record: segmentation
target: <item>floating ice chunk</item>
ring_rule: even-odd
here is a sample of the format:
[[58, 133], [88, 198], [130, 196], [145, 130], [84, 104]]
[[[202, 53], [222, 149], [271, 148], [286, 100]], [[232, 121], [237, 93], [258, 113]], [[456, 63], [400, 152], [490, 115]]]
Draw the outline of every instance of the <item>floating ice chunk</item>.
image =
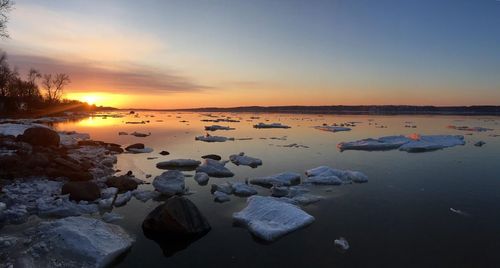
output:
[[123, 217], [123, 216], [114, 212], [105, 212], [102, 216], [102, 220], [105, 222], [110, 223], [118, 221], [124, 218]]
[[213, 193], [214, 197], [214, 201], [219, 203], [223, 203], [229, 201], [230, 201], [230, 199], [229, 195], [223, 192], [219, 191], [216, 191]]
[[143, 202], [145, 202], [151, 199], [158, 198], [160, 195], [161, 194], [155, 191], [145, 190], [141, 190], [137, 189], [133, 191], [133, 196], [137, 199]]
[[294, 196], [295, 197], [291, 198], [299, 204], [304, 206], [318, 202], [324, 198], [321, 196], [305, 193]]
[[184, 174], [179, 171], [175, 170], [171, 170], [164, 172], [159, 176], [155, 177], [153, 181], [153, 185], [156, 190], [163, 194], [172, 195], [177, 194], [181, 194], [185, 192], [185, 187]]
[[114, 205], [118, 207], [124, 205], [130, 201], [132, 197], [133, 196], [132, 191], [128, 191], [122, 194], [117, 195], [117, 196], [115, 200]]
[[262, 165], [262, 160], [261, 160], [257, 158], [246, 156], [242, 151], [241, 153], [232, 155], [229, 157], [230, 161], [236, 165], [244, 165], [252, 167], [254, 167], [254, 168], [260, 165]]
[[275, 197], [284, 197], [288, 195], [289, 194], [289, 190], [288, 187], [284, 186], [272, 186], [271, 189], [271, 195]]
[[234, 141], [234, 138], [230, 138], [221, 136], [215, 136], [207, 135], [205, 136], [197, 136], [196, 135], [195, 140], [207, 142], [224, 142], [229, 140], [230, 141]]
[[145, 148], [127, 148], [127, 151], [134, 153], [150, 153], [154, 151], [153, 148], [147, 147], [143, 147]]
[[209, 179], [209, 175], [207, 173], [203, 172], [197, 172], [194, 176], [194, 180], [200, 185], [206, 185], [208, 183]]
[[437, 135], [421, 136], [417, 134], [414, 134], [407, 137], [405, 136], [389, 136], [376, 139], [371, 138], [367, 139], [350, 142], [341, 142], [336, 146], [341, 150], [362, 150], [371, 151], [399, 149], [403, 151], [412, 152], [421, 152], [441, 149], [465, 144], [463, 136], [457, 135]]
[[[55, 267], [62, 263], [69, 266], [82, 267], [105, 267], [109, 265], [119, 256], [129, 249], [134, 241], [120, 226], [106, 223], [96, 219], [81, 217], [68, 217], [59, 220], [41, 223], [29, 232], [34, 234], [30, 240], [28, 252], [36, 253], [35, 262], [40, 264], [45, 263], [47, 267]], [[38, 250], [41, 248], [51, 249], [49, 250]]]
[[288, 186], [295, 185], [300, 183], [300, 174], [291, 172], [283, 172], [285, 173], [281, 173], [270, 176], [264, 177], [254, 178], [250, 180], [250, 183], [253, 184], [258, 185], [269, 188], [273, 186]]
[[4, 210], [2, 215], [4, 220], [9, 223], [18, 224], [25, 222], [28, 218], [29, 217], [29, 213], [27, 209], [27, 206], [18, 204], [15, 204]]
[[450, 211], [457, 214], [468, 217], [470, 216], [470, 214], [461, 210], [452, 208], [450, 208]]
[[102, 209], [108, 209], [112, 207], [115, 197], [109, 197], [111, 198], [101, 199], [100, 199], [98, 203], [98, 207]]
[[105, 199], [109, 198], [113, 198], [118, 192], [118, 188], [112, 187], [107, 187], [109, 188], [102, 189], [101, 192], [101, 198]]
[[290, 126], [284, 125], [280, 123], [273, 123], [269, 124], [263, 123], [259, 123], [255, 125], [252, 127], [260, 129], [263, 128], [286, 128], [284, 129], [290, 128]]
[[196, 172], [203, 172], [207, 174], [212, 177], [230, 177], [235, 176], [233, 175], [235, 174], [225, 167], [225, 162], [221, 162], [216, 160], [210, 159], [205, 159], [203, 164], [196, 169]]
[[403, 151], [412, 152], [421, 152], [437, 150], [455, 146], [460, 145], [465, 145], [464, 137], [460, 135], [430, 135], [428, 136], [421, 136], [416, 140], [413, 139], [409, 142], [401, 146], [399, 150]]
[[40, 124], [26, 124], [18, 123], [20, 124], [12, 123], [3, 123], [5, 124], [0, 124], [0, 135], [7, 136], [16, 136], [16, 137], [23, 134], [26, 129], [34, 127], [42, 127], [49, 128], [48, 126]]
[[339, 185], [343, 183], [355, 182], [359, 183], [368, 182], [368, 177], [363, 173], [358, 171], [344, 170], [337, 169], [331, 168], [327, 166], [322, 166], [305, 171], [308, 178], [304, 182], [315, 184], [326, 185]]
[[228, 182], [223, 182], [225, 183], [216, 184], [212, 184], [211, 188], [211, 192], [213, 193], [217, 191], [222, 192], [228, 194], [232, 194], [234, 189], [233, 190], [232, 184]]
[[74, 131], [69, 131], [71, 132], [58, 132], [60, 139], [60, 144], [64, 146], [74, 146], [78, 145], [78, 142], [81, 141], [90, 139], [90, 135], [87, 133], [78, 133]]
[[79, 216], [83, 214], [92, 214], [98, 212], [98, 205], [83, 202], [77, 203], [69, 200], [69, 198], [66, 194], [66, 196], [54, 197], [45, 197], [37, 199], [37, 205], [38, 215], [45, 217], [58, 217]]
[[343, 252], [347, 251], [350, 247], [348, 241], [343, 237], [338, 238], [340, 239], [335, 239], [334, 242], [334, 246], [339, 250], [342, 252]]
[[389, 136], [383, 137], [376, 139], [371, 138], [350, 142], [341, 142], [336, 146], [341, 150], [363, 150], [370, 151], [391, 150], [396, 149], [409, 142], [410, 141], [407, 137], [400, 135], [402, 136]]
[[481, 132], [490, 131], [494, 130], [493, 129], [481, 127], [475, 127], [461, 126], [457, 126], [451, 125], [447, 127], [449, 128], [464, 131]]
[[233, 214], [233, 221], [244, 226], [254, 235], [261, 239], [268, 241], [273, 241], [287, 234], [310, 224], [315, 220], [314, 217], [308, 214], [296, 206], [286, 202], [279, 201], [272, 197], [252, 196], [247, 199], [247, 207], [241, 211]]
[[8, 205], [24, 205], [28, 211], [35, 212], [37, 208], [37, 199], [45, 197], [49, 197], [57, 195], [61, 193], [62, 182], [55, 181], [51, 181], [44, 179], [34, 179], [36, 180], [24, 181], [17, 181], [13, 183], [3, 186], [2, 191], [3, 195], [0, 196], [0, 199]]
[[332, 132], [349, 131], [351, 130], [351, 128], [339, 126], [317, 126], [313, 128], [324, 131]]
[[175, 159], [171, 160], [160, 162], [156, 164], [156, 167], [162, 169], [181, 168], [194, 168], [198, 167], [201, 163], [200, 161], [191, 159]]
[[233, 190], [233, 194], [237, 196], [246, 197], [257, 194], [257, 190], [256, 190], [251, 186], [247, 184], [240, 182], [234, 182], [230, 184]]
[[228, 126], [212, 125], [210, 126], [205, 126], [205, 130], [208, 131], [227, 130], [233, 130], [236, 128], [232, 128]]

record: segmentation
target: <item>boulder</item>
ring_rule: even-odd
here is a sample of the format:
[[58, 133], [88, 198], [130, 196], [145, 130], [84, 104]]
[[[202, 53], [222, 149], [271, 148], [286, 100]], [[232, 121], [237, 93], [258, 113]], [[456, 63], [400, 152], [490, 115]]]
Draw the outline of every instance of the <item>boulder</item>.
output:
[[58, 147], [60, 143], [60, 138], [59, 134], [55, 131], [51, 129], [44, 127], [33, 127], [25, 130], [20, 139], [20, 140], [36, 146], [53, 146]]
[[175, 196], [168, 199], [165, 203], [158, 206], [150, 213], [148, 215], [143, 222], [142, 227], [145, 232], [154, 233], [160, 235], [167, 235], [177, 237], [190, 237], [204, 235], [211, 229], [210, 225], [206, 219], [192, 202], [188, 199], [184, 197]]
[[109, 178], [106, 182], [107, 187], [114, 187], [118, 189], [120, 193], [131, 191], [137, 189], [138, 185], [138, 184], [137, 180], [136, 180], [130, 176], [123, 175], [123, 176]]
[[93, 182], [87, 181], [85, 182], [68, 182], [63, 185], [61, 190], [62, 194], [69, 194], [70, 199], [76, 201], [82, 201], [80, 200], [89, 201], [93, 201], [101, 197], [101, 192], [98, 186]]

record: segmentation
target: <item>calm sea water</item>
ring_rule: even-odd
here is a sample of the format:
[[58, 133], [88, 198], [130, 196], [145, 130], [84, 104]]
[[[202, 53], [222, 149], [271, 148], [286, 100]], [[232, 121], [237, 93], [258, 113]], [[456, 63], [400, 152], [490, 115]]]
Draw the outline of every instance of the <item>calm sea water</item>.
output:
[[[349, 116], [281, 114], [212, 114], [218, 116], [229, 116], [242, 122], [221, 123], [201, 122], [202, 119], [213, 119], [198, 113], [139, 112], [139, 118], [122, 112], [123, 117], [92, 117], [76, 122], [55, 124], [56, 129], [90, 133], [93, 139], [125, 145], [140, 142], [156, 150], [149, 154], [123, 154], [118, 157], [118, 168], [124, 171], [132, 170], [138, 178], [149, 181], [164, 171], [155, 167], [156, 162], [178, 158], [200, 159], [202, 155], [214, 153], [228, 159], [229, 155], [241, 152], [262, 159], [264, 164], [257, 168], [226, 164], [236, 175], [232, 178], [211, 178], [208, 186], [200, 186], [190, 177], [186, 178], [186, 185], [195, 193], [188, 196], [208, 219], [213, 228], [207, 235], [171, 256], [165, 256], [160, 245], [144, 236], [141, 227], [143, 218], [160, 203], [152, 200], [143, 203], [134, 199], [125, 206], [113, 210], [125, 217], [118, 223], [137, 238], [130, 252], [116, 265], [120, 267], [290, 267], [500, 267], [500, 137], [489, 136], [500, 133], [500, 117], [426, 116]], [[246, 229], [232, 226], [232, 214], [244, 208], [246, 199], [232, 196], [231, 201], [223, 204], [215, 203], [210, 193], [210, 184], [228, 181], [243, 181], [249, 177], [270, 175], [286, 171], [303, 173], [307, 170], [321, 165], [361, 171], [369, 176], [369, 183], [329, 187], [321, 186], [314, 187], [314, 193], [323, 195], [326, 199], [303, 208], [317, 219], [312, 225], [292, 233], [271, 244], [263, 244], [253, 239]], [[339, 142], [379, 136], [417, 133], [424, 134], [465, 134], [469, 133], [447, 128], [448, 124], [489, 127], [496, 130], [465, 136], [466, 145], [425, 153], [409, 153], [397, 151], [372, 152], [350, 151], [341, 152], [335, 147]], [[194, 140], [195, 135], [205, 135], [204, 126], [213, 124], [235, 127], [233, 131], [217, 131], [210, 134], [239, 138], [254, 138], [220, 143], [206, 143]], [[311, 127], [323, 124], [342, 123], [348, 121], [360, 122], [352, 131], [333, 133], [316, 130]], [[291, 129], [254, 129], [251, 125], [269, 120], [289, 125]], [[351, 248], [343, 254], [334, 249], [333, 240], [342, 236], [349, 241]], [[118, 131], [151, 133], [150, 137], [119, 136]], [[280, 147], [292, 143], [305, 145], [310, 148], [294, 148]], [[148, 124], [132, 125], [124, 122], [150, 120]], [[418, 128], [404, 128], [406, 120], [413, 122]], [[257, 187], [260, 195], [268, 195], [270, 190]], [[452, 212], [450, 208], [464, 211], [469, 217]], [[479, 140], [487, 142], [483, 147], [472, 146]], [[170, 155], [162, 156], [157, 153], [163, 150], [170, 151]], [[286, 136], [286, 140], [269, 139]], [[141, 188], [150, 189], [152, 185], [142, 185]], [[149, 179], [145, 178], [146, 173], [153, 176]], [[147, 157], [159, 157], [148, 161]], [[252, 120], [253, 115], [261, 118]]]

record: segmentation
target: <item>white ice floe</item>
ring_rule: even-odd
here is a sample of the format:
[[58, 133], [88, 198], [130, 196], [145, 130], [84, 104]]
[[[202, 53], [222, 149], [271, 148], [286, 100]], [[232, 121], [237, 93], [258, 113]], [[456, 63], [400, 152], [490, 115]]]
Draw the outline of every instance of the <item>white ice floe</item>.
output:
[[215, 202], [222, 203], [230, 201], [230, 199], [229, 195], [223, 192], [217, 191], [216, 190], [213, 194], [214, 196], [214, 200]]
[[198, 172], [194, 175], [194, 179], [198, 184], [203, 185], [207, 184], [209, 180], [209, 175], [207, 173], [203, 172]]
[[349, 131], [351, 130], [351, 128], [339, 126], [317, 126], [313, 128], [324, 131], [332, 132]]
[[397, 149], [409, 152], [419, 152], [436, 150], [465, 144], [464, 137], [460, 135], [427, 135], [429, 136], [413, 134], [408, 136], [388, 136], [375, 139], [370, 138], [351, 142], [341, 142], [336, 146], [341, 150], [364, 150], [369, 151], [388, 150]]
[[261, 239], [268, 241], [273, 241], [287, 234], [310, 224], [315, 220], [314, 217], [305, 212], [295, 205], [285, 202], [279, 201], [272, 197], [252, 196], [247, 199], [247, 207], [241, 211], [233, 214], [233, 219], [236, 224], [240, 224], [246, 227], [252, 234]]
[[216, 136], [206, 135], [204, 136], [197, 136], [196, 135], [195, 140], [207, 142], [221, 142], [230, 141], [234, 141], [234, 138], [220, 136]]
[[60, 144], [64, 146], [69, 147], [78, 145], [78, 141], [89, 140], [91, 136], [87, 133], [79, 133], [74, 131], [70, 131], [68, 132], [58, 132], [60, 139]]
[[493, 129], [489, 128], [479, 127], [475, 127], [461, 126], [457, 126], [451, 125], [447, 127], [449, 128], [463, 131], [480, 132], [493, 131]]
[[34, 179], [36, 180], [22, 181], [16, 181], [13, 183], [3, 186], [2, 191], [4, 193], [0, 197], [1, 201], [7, 204], [7, 206], [22, 205], [26, 207], [29, 211], [36, 212], [37, 206], [37, 200], [40, 198], [55, 196], [59, 195], [61, 192], [62, 182], [55, 181], [51, 181], [44, 179]]
[[156, 190], [163, 194], [172, 195], [177, 194], [181, 194], [185, 192], [185, 182], [184, 175], [182, 172], [175, 170], [171, 170], [164, 172], [159, 176], [155, 177], [153, 181], [153, 185]]
[[307, 183], [323, 185], [339, 185], [345, 183], [355, 182], [359, 183], [368, 182], [368, 177], [363, 173], [358, 171], [344, 170], [336, 169], [326, 166], [321, 166], [306, 171], [307, 180], [306, 178], [305, 182]]
[[102, 209], [107, 209], [112, 208], [115, 197], [108, 197], [110, 198], [100, 199], [98, 202], [98, 207]]
[[254, 178], [250, 180], [250, 183], [253, 184], [262, 186], [270, 188], [270, 187], [275, 186], [288, 186], [295, 185], [300, 183], [300, 178], [301, 178], [300, 174], [292, 172], [283, 172], [285, 173], [281, 173], [265, 177]]
[[347, 251], [350, 247], [348, 241], [343, 237], [338, 238], [340, 239], [335, 239], [334, 242], [334, 246], [338, 249], [343, 252], [343, 251]]
[[197, 160], [189, 159], [175, 159], [171, 160], [160, 162], [156, 164], [156, 167], [161, 169], [178, 168], [197, 167], [201, 164], [201, 162]]
[[150, 153], [154, 151], [154, 149], [149, 147], [145, 147], [143, 148], [127, 148], [127, 151], [134, 153], [138, 153], [136, 154], [143, 153]]
[[105, 199], [110, 198], [111, 198], [115, 197], [118, 192], [118, 188], [112, 187], [107, 187], [109, 188], [102, 189], [101, 192], [101, 198]]
[[258, 191], [251, 186], [247, 184], [240, 182], [234, 182], [230, 184], [233, 190], [233, 194], [237, 196], [243, 197], [247, 197], [252, 195], [256, 195]]
[[98, 212], [98, 205], [90, 203], [83, 202], [77, 203], [69, 200], [68, 194], [64, 196], [55, 197], [49, 196], [40, 198], [36, 200], [37, 206], [37, 215], [44, 217], [58, 217], [79, 216], [85, 214], [92, 214]]
[[203, 164], [196, 169], [196, 172], [203, 172], [207, 174], [212, 177], [230, 177], [235, 176], [233, 175], [235, 174], [225, 167], [225, 162], [221, 162], [216, 160], [210, 159], [205, 159]]
[[304, 206], [318, 202], [324, 198], [322, 196], [305, 193], [301, 194], [300, 194], [290, 198], [296, 202], [296, 203], [301, 205]]
[[217, 191], [222, 192], [229, 195], [233, 193], [234, 190], [231, 183], [227, 182], [223, 182], [225, 183], [212, 184], [211, 187], [211, 192], [213, 193]]
[[54, 267], [62, 265], [69, 267], [105, 267], [109, 265], [118, 257], [127, 251], [135, 240], [119, 226], [113, 224], [109, 224], [97, 219], [82, 217], [69, 217], [53, 221], [41, 223], [29, 232], [34, 234], [29, 240], [28, 249], [25, 254], [29, 254], [31, 258], [34, 258], [34, 263], [42, 267]]
[[210, 126], [205, 126], [205, 130], [208, 131], [227, 130], [233, 130], [236, 128], [232, 128], [228, 126], [212, 125]]
[[0, 135], [7, 136], [16, 136], [16, 137], [23, 134], [26, 129], [34, 127], [38, 127], [51, 128], [47, 126], [40, 124], [26, 124], [18, 123], [20, 124], [10, 123], [3, 123], [5, 124], [0, 124]]
[[123, 217], [123, 216], [114, 212], [105, 212], [102, 216], [102, 220], [105, 222], [110, 223], [118, 221], [124, 218]]
[[132, 191], [128, 191], [122, 194], [117, 195], [115, 201], [114, 200], [114, 205], [118, 207], [124, 205], [130, 201], [133, 195]]
[[230, 161], [236, 165], [244, 165], [252, 167], [256, 167], [260, 165], [262, 165], [262, 160], [260, 159], [248, 156], [246, 156], [242, 151], [241, 153], [232, 155], [229, 156]]
[[155, 191], [145, 190], [141, 190], [137, 189], [133, 191], [133, 196], [137, 199], [143, 202], [145, 202], [151, 199], [154, 199], [160, 196], [160, 193]]
[[268, 124], [260, 122], [252, 127], [260, 129], [263, 128], [286, 128], [284, 129], [290, 128], [290, 126], [284, 125], [280, 123], [272, 123]]

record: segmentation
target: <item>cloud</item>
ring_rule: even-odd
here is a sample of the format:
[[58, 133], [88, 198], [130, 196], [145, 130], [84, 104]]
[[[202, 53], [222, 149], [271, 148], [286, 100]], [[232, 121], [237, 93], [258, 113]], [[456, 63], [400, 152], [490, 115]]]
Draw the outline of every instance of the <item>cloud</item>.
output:
[[172, 70], [162, 70], [137, 64], [124, 63], [116, 64], [105, 64], [88, 61], [65, 61], [53, 58], [31, 55], [9, 54], [9, 62], [14, 66], [18, 66], [21, 72], [25, 72], [32, 67], [44, 73], [50, 73], [63, 72], [70, 75], [72, 82], [68, 88], [73, 92], [95, 90], [118, 93], [168, 93], [191, 92], [201, 91], [212, 87], [199, 84], [191, 79], [178, 74]]

